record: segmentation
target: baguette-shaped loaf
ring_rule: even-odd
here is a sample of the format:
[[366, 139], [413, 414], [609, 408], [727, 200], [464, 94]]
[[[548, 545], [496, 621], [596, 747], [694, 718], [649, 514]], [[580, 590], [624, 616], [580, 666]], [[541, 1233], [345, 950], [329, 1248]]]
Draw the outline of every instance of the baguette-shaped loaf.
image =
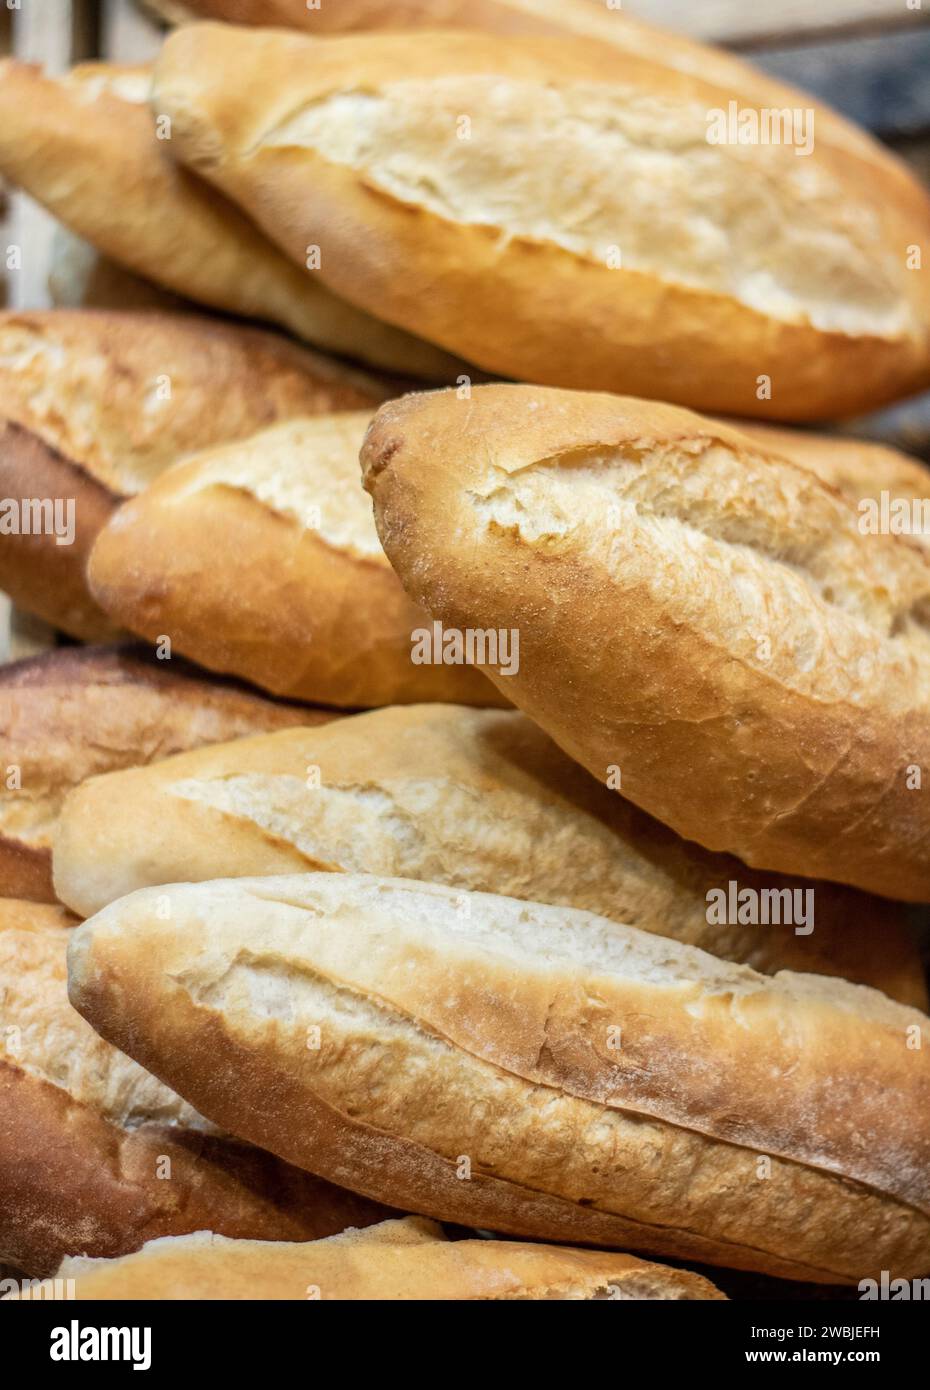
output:
[[[435, 705], [380, 709], [315, 730], [292, 729], [180, 754], [154, 765], [87, 780], [69, 796], [57, 828], [54, 859], [56, 893], [79, 915], [88, 916], [135, 889], [166, 883], [323, 870], [419, 879], [591, 911], [631, 926], [681, 940], [770, 974], [784, 968], [837, 975], [873, 986], [905, 1003], [925, 1009], [928, 997], [919, 955], [896, 906], [840, 886], [759, 874], [727, 856], [711, 855], [676, 835], [594, 780], [521, 713]], [[780, 924], [720, 923], [709, 907], [709, 893], [731, 894], [730, 885], [760, 902], [773, 893]], [[791, 903], [809, 904], [807, 926], [781, 915], [786, 889]]]
[[525, 1300], [567, 1301], [720, 1300], [725, 1296], [707, 1279], [694, 1273], [644, 1261], [625, 1254], [486, 1239], [447, 1240], [439, 1224], [420, 1217], [407, 1217], [311, 1242], [266, 1242], [230, 1239], [207, 1232], [150, 1241], [138, 1252], [115, 1260], [67, 1259], [60, 1266], [55, 1278], [74, 1281], [73, 1293], [76, 1300], [262, 1300], [420, 1301]]
[[109, 906], [77, 930], [69, 948], [69, 997], [99, 1032], [148, 1067], [215, 1122], [312, 1171], [406, 1210], [506, 1233], [635, 1249], [818, 1282], [854, 1281], [883, 1268], [907, 1277], [930, 1269], [930, 1019], [860, 985], [788, 972], [769, 978], [687, 946], [580, 912], [426, 884], [342, 874], [305, 874], [144, 889]]
[[0, 746], [3, 762], [3, 789], [0, 798], [0, 896], [54, 902], [51, 846], [61, 806], [68, 792], [86, 778], [163, 759], [183, 750], [301, 724], [322, 724], [336, 716], [332, 711], [274, 701], [234, 683], [210, 677], [179, 659], [158, 662], [144, 647], [61, 648], [0, 668]]
[[[802, 107], [810, 103], [810, 96], [772, 77], [725, 50], [634, 19], [621, 5], [611, 8], [602, 0], [477, 0], [348, 0], [312, 6], [301, 0], [146, 0], [150, 7], [174, 25], [202, 18], [235, 24], [298, 29], [317, 37], [369, 31], [454, 28], [473, 29], [512, 36], [571, 35], [610, 45], [632, 58], [639, 58], [728, 87], [751, 104], [764, 102], [773, 107]], [[868, 134], [826, 107], [817, 105], [817, 130], [828, 132], [831, 140], [855, 150], [861, 158], [887, 166], [887, 150]]]
[[[140, 491], [171, 463], [187, 453], [248, 435], [283, 418], [373, 406], [389, 394], [379, 382], [274, 335], [193, 314], [54, 310], [0, 313], [0, 494], [5, 500], [37, 499], [59, 509], [59, 532], [68, 543], [59, 544], [44, 515], [39, 529], [14, 515], [0, 524], [0, 586], [21, 606], [77, 637], [90, 641], [113, 636], [116, 630], [87, 593], [84, 571], [94, 538], [120, 498]], [[68, 540], [68, 508], [73, 506], [73, 536]]]
[[434, 347], [384, 323], [332, 294], [318, 277], [297, 266], [259, 232], [255, 225], [225, 198], [172, 161], [170, 131], [158, 136], [148, 104], [151, 74], [148, 68], [94, 63], [79, 66], [60, 78], [45, 77], [37, 68], [8, 60], [0, 64], [0, 174], [41, 202], [56, 217], [118, 263], [187, 299], [248, 318], [270, 321], [319, 348], [357, 358], [375, 366], [434, 380], [453, 382], [461, 366]]
[[382, 543], [411, 596], [448, 627], [517, 630], [520, 656], [516, 675], [488, 671], [508, 696], [602, 782], [618, 768], [624, 795], [688, 839], [757, 867], [836, 880], [911, 902], [930, 900], [930, 803], [920, 787], [930, 756], [930, 556], [906, 536], [863, 534], [855, 507], [812, 473], [728, 427], [670, 406], [609, 396], [502, 386], [477, 388], [466, 403], [451, 392], [409, 397], [382, 409], [371, 428], [362, 456]]
[[208, 24], [182, 27], [168, 39], [156, 66], [152, 109], [172, 121], [171, 153], [239, 203], [301, 265], [309, 237], [320, 247], [320, 276], [337, 293], [497, 374], [554, 385], [629, 392], [734, 414], [805, 420], [861, 411], [930, 383], [930, 297], [925, 276], [908, 268], [908, 250], [930, 238], [930, 198], [899, 161], [834, 132], [839, 119], [816, 126], [810, 98], [811, 143], [716, 141], [715, 126], [740, 99], [735, 89], [678, 71], [656, 52], [652, 60], [580, 38], [505, 38], [478, 33], [373, 34], [326, 39]]
[[100, 1038], [67, 1003], [66, 950], [74, 920], [57, 907], [0, 899], [0, 1258], [34, 1276], [51, 1273], [65, 1254], [115, 1256], [138, 1248], [146, 1239], [207, 1228], [229, 1235], [260, 1239], [304, 1240], [379, 1220], [385, 1210], [322, 1182], [219, 1132], [171, 1090]]
[[428, 699], [490, 705], [503, 703], [494, 688], [473, 666], [413, 663], [414, 633], [428, 624], [428, 616], [411, 603], [383, 553], [358, 473], [358, 453], [371, 413], [352, 413], [293, 420], [231, 446], [223, 446], [182, 462], [119, 510], [97, 538], [87, 575], [93, 596], [116, 621], [149, 639], [169, 634], [176, 649], [211, 669], [245, 678], [277, 695], [348, 708]]

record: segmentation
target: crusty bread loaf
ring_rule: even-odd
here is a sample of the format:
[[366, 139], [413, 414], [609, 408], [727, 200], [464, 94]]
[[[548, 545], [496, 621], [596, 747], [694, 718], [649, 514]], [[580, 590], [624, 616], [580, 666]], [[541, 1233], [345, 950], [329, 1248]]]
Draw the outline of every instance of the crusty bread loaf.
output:
[[346, 707], [435, 699], [488, 705], [502, 702], [492, 685], [474, 667], [413, 663], [413, 636], [429, 619], [410, 603], [382, 551], [358, 473], [358, 453], [371, 412], [291, 420], [232, 446], [223, 446], [184, 461], [119, 510], [99, 536], [89, 563], [88, 580], [94, 597], [115, 620], [148, 639], [169, 635], [175, 648], [210, 669], [237, 675], [281, 696]]
[[863, 410], [930, 384], [930, 294], [925, 277], [907, 267], [907, 250], [930, 237], [930, 198], [900, 162], [821, 126], [795, 141], [716, 142], [715, 113], [724, 121], [737, 92], [653, 60], [580, 38], [505, 38], [477, 33], [376, 34], [319, 40], [293, 33], [197, 24], [170, 35], [156, 67], [152, 109], [172, 121], [171, 153], [239, 203], [291, 257], [303, 262], [308, 236], [321, 248], [320, 276], [337, 293], [497, 374], [562, 386], [623, 391], [735, 414], [809, 420]]
[[205, 1232], [150, 1241], [139, 1252], [114, 1260], [65, 1259], [55, 1278], [74, 1281], [73, 1294], [76, 1300], [220, 1300], [461, 1301], [484, 1300], [719, 1300], [725, 1298], [710, 1281], [692, 1272], [646, 1262], [624, 1254], [483, 1239], [447, 1240], [439, 1224], [420, 1217], [407, 1217], [305, 1243], [235, 1240]]
[[0, 668], [0, 734], [2, 789], [0, 796], [0, 896], [53, 902], [51, 847], [59, 812], [67, 793], [85, 778], [158, 760], [186, 749], [299, 724], [322, 724], [335, 717], [335, 712], [271, 700], [259, 693], [198, 671], [181, 659], [159, 661], [143, 647], [61, 648]]
[[90, 641], [113, 636], [116, 631], [87, 593], [84, 571], [93, 540], [120, 497], [137, 493], [179, 456], [228, 440], [239, 439], [281, 419], [328, 410], [353, 410], [373, 405], [390, 393], [377, 381], [271, 334], [193, 314], [56, 310], [0, 313], [0, 496], [58, 501], [64, 523], [67, 505], [73, 501], [74, 539], [63, 545], [45, 528], [38, 534], [12, 533], [0, 526], [0, 586], [21, 606], [77, 637]]
[[824, 877], [911, 902], [930, 900], [930, 803], [919, 785], [930, 748], [930, 556], [906, 537], [861, 534], [853, 506], [815, 476], [726, 426], [659, 403], [523, 387], [476, 388], [467, 404], [450, 392], [410, 397], [382, 409], [372, 426], [362, 455], [382, 543], [410, 594], [445, 625], [519, 631], [521, 664], [516, 675], [488, 671], [508, 696], [602, 782], [617, 767], [624, 795], [684, 836], [759, 868]]
[[[728, 856], [713, 856], [686, 842], [598, 783], [520, 713], [435, 705], [376, 710], [317, 730], [291, 729], [181, 754], [151, 766], [87, 780], [70, 795], [59, 822], [54, 857], [56, 891], [61, 900], [85, 917], [137, 888], [182, 881], [327, 870], [420, 879], [592, 911], [625, 924], [682, 940], [767, 973], [785, 968], [839, 975], [870, 985], [907, 1004], [926, 1009], [927, 993], [919, 954], [896, 905], [839, 886], [755, 873]], [[759, 894], [810, 893], [810, 922], [771, 924], [709, 923], [708, 893], [731, 889]]]
[[99, 1032], [148, 1067], [215, 1122], [303, 1167], [403, 1209], [511, 1234], [629, 1248], [819, 1282], [855, 1281], [882, 1268], [917, 1276], [930, 1267], [930, 1019], [860, 985], [785, 971], [772, 979], [690, 947], [584, 913], [428, 884], [341, 874], [305, 874], [144, 889], [112, 904], [73, 933], [69, 951], [69, 998]]
[[7, 59], [0, 63], [0, 174], [41, 202], [51, 213], [118, 263], [188, 299], [247, 318], [268, 320], [321, 349], [363, 359], [373, 366], [452, 383], [462, 366], [434, 347], [384, 323], [333, 295], [318, 277], [293, 264], [233, 204], [172, 161], [170, 131], [158, 136], [147, 101], [152, 77], [149, 68], [93, 63], [79, 66], [60, 78], [44, 77], [38, 68]]
[[[300, 29], [317, 37], [368, 31], [453, 28], [476, 29], [504, 35], [573, 35], [603, 42], [628, 54], [729, 87], [754, 105], [764, 101], [773, 107], [794, 107], [810, 103], [810, 97], [722, 49], [635, 19], [619, 4], [612, 7], [601, 0], [345, 0], [313, 6], [301, 0], [146, 0], [150, 8], [174, 25], [199, 18], [225, 21], [233, 24]], [[817, 105], [818, 131], [828, 131], [830, 139], [851, 147], [862, 158], [887, 164], [887, 151], [876, 140], [828, 108]]]
[[343, 1192], [219, 1132], [166, 1087], [96, 1035], [67, 1003], [65, 954], [74, 919], [52, 906], [0, 899], [0, 1257], [31, 1275], [48, 1275], [67, 1254], [115, 1256], [138, 1248], [146, 1239], [206, 1228], [252, 1239], [308, 1239], [381, 1219], [385, 1209]]
[[[897, 499], [908, 504], [919, 501], [930, 515], [930, 470], [926, 465], [895, 448], [865, 440], [783, 428], [750, 422], [728, 422], [769, 452], [778, 453], [815, 472], [825, 481], [838, 488], [856, 507], [862, 520], [859, 527], [867, 534], [873, 507], [880, 509], [882, 493], [890, 500]], [[930, 546], [930, 531], [913, 528], [900, 534], [910, 534], [920, 543]]]

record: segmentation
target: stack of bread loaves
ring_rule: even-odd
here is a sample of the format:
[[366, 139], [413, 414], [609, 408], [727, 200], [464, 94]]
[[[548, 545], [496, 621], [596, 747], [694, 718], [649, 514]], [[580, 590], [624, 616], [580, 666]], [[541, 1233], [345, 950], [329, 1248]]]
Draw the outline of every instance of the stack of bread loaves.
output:
[[[483, 0], [305, 7], [301, 0], [165, 0], [172, 32], [152, 69], [88, 65], [56, 79], [11, 62], [0, 66], [0, 173], [44, 203], [76, 242], [54, 273], [62, 308], [0, 314], [0, 585], [71, 644], [0, 670], [0, 1262], [37, 1278], [58, 1274], [84, 1299], [722, 1299], [741, 1271], [807, 1286], [930, 1276], [930, 1017], [915, 920], [930, 897], [930, 556], [927, 470], [892, 449], [789, 427], [858, 412], [930, 386], [930, 287], [913, 249], [930, 246], [930, 198], [887, 152], [835, 114], [726, 55], [651, 30], [588, 0]], [[810, 149], [765, 136], [764, 109], [812, 116]], [[754, 140], [717, 138], [714, 117], [734, 104], [757, 118]]]

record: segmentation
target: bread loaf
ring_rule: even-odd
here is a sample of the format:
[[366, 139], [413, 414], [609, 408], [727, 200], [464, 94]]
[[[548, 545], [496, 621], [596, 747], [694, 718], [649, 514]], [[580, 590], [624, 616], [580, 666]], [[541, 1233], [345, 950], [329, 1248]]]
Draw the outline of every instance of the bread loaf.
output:
[[[120, 498], [138, 492], [181, 455], [224, 441], [241, 438], [277, 420], [321, 411], [360, 409], [385, 398], [385, 388], [370, 378], [273, 335], [195, 315], [56, 310], [0, 313], [0, 497], [13, 503], [12, 515], [0, 517], [0, 586], [21, 606], [74, 636], [90, 641], [112, 636], [115, 630], [86, 592], [85, 569], [93, 540]], [[21, 499], [35, 499], [38, 508], [20, 508]]]
[[[767, 134], [764, 89], [757, 98], [651, 59], [584, 39], [491, 37], [480, 33], [375, 34], [325, 39], [207, 24], [186, 26], [169, 37], [156, 67], [152, 109], [172, 121], [172, 154], [240, 204], [291, 257], [303, 263], [308, 238], [321, 248], [320, 276], [334, 292], [500, 375], [560, 386], [621, 391], [734, 414], [808, 420], [858, 412], [930, 384], [930, 290], [907, 256], [930, 237], [930, 198], [902, 164], [824, 121], [815, 130], [816, 104], [788, 109], [792, 130]], [[729, 132], [741, 101], [760, 138], [747, 146]]]
[[37, 68], [7, 59], [0, 64], [0, 174], [29, 193], [59, 219], [121, 265], [190, 300], [248, 318], [268, 320], [321, 349], [363, 359], [369, 364], [415, 376], [452, 382], [461, 367], [441, 351], [383, 323], [333, 295], [316, 276], [294, 265], [234, 206], [208, 186], [176, 166], [170, 156], [170, 130], [157, 133], [147, 102], [151, 80], [150, 69], [98, 63], [83, 64], [60, 78], [45, 77]]
[[142, 647], [62, 648], [0, 668], [0, 788], [0, 896], [53, 902], [51, 846], [61, 806], [68, 792], [86, 778], [118, 769], [142, 765], [190, 748], [298, 724], [321, 724], [335, 716], [329, 711], [274, 701], [236, 684], [212, 678], [181, 660], [158, 661]]
[[[656, 27], [633, 18], [620, 4], [612, 8], [602, 0], [482, 0], [339, 0], [338, 4], [309, 5], [306, 0], [186, 0], [146, 0], [150, 7], [174, 25], [199, 18], [225, 21], [233, 24], [299, 29], [317, 37], [380, 30], [443, 29], [477, 29], [506, 36], [569, 35], [600, 41], [633, 58], [639, 58], [728, 87], [755, 105], [763, 100], [776, 108], [809, 104], [810, 97], [720, 48], [688, 38], [677, 31]], [[831, 139], [853, 148], [860, 157], [887, 166], [887, 151], [879, 142], [828, 108], [817, 105], [818, 131], [827, 131]]]
[[0, 899], [0, 1193], [0, 1258], [32, 1275], [50, 1274], [67, 1253], [113, 1257], [135, 1249], [153, 1236], [180, 1234], [207, 1227], [228, 1235], [260, 1239], [306, 1240], [382, 1219], [385, 1209], [338, 1190], [220, 1133], [174, 1093], [96, 1035], [67, 1001], [65, 955], [73, 919], [56, 907]]
[[55, 1278], [74, 1281], [73, 1293], [76, 1300], [269, 1300], [414, 1301], [531, 1300], [719, 1300], [725, 1297], [707, 1279], [691, 1272], [645, 1262], [623, 1254], [482, 1239], [447, 1241], [440, 1225], [422, 1218], [408, 1217], [306, 1243], [235, 1240], [205, 1232], [150, 1241], [139, 1252], [114, 1260], [65, 1259]]
[[210, 669], [238, 675], [280, 696], [348, 707], [433, 699], [492, 705], [502, 702], [492, 685], [476, 670], [465, 665], [413, 664], [414, 635], [429, 619], [408, 600], [382, 551], [358, 472], [358, 452], [371, 414], [355, 412], [289, 421], [244, 441], [187, 459], [122, 508], [98, 536], [87, 572], [93, 596], [113, 619], [149, 639], [168, 634], [175, 648]]
[[773, 979], [692, 948], [584, 913], [426, 884], [342, 874], [307, 874], [144, 889], [112, 904], [77, 930], [68, 951], [70, 999], [99, 1032], [148, 1067], [215, 1122], [309, 1170], [405, 1210], [511, 1234], [635, 1249], [818, 1282], [853, 1282], [882, 1268], [907, 1277], [930, 1269], [930, 1019], [869, 989], [834, 979], [783, 972]]
[[[925, 1009], [928, 999], [919, 954], [894, 905], [839, 886], [756, 874], [728, 856], [713, 856], [680, 839], [586, 774], [525, 717], [515, 712], [468, 710], [457, 706], [435, 705], [376, 710], [314, 731], [296, 728], [180, 754], [147, 767], [86, 780], [66, 801], [55, 843], [55, 885], [59, 898], [85, 917], [137, 888], [175, 882], [329, 869], [426, 880], [592, 911], [633, 927], [682, 940], [768, 973], [787, 968], [841, 976], [872, 985], [900, 1001]], [[709, 905], [713, 894], [733, 892], [779, 905], [778, 924], [720, 923]], [[795, 904], [800, 902], [805, 923], [794, 921]], [[782, 916], [786, 889], [793, 911]]]
[[683, 836], [760, 868], [824, 877], [911, 902], [930, 900], [930, 803], [919, 783], [930, 749], [930, 653], [926, 617], [930, 600], [930, 562], [925, 549], [898, 535], [863, 535], [853, 506], [815, 476], [728, 427], [671, 407], [624, 398], [489, 385], [462, 403], [453, 392], [410, 397], [382, 409], [371, 428], [362, 456], [382, 543], [411, 596], [448, 627], [519, 633], [519, 671], [487, 671], [508, 696], [602, 782], [619, 776], [623, 794]]

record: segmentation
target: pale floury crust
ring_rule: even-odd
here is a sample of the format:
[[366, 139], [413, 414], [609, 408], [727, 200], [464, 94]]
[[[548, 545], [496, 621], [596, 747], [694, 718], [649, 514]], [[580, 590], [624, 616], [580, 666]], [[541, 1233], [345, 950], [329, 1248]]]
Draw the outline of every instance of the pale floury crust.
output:
[[[883, 491], [889, 497], [910, 503], [927, 501], [930, 496], [930, 471], [926, 464], [893, 447], [866, 440], [742, 421], [728, 423], [763, 447], [767, 452], [778, 453], [814, 472], [826, 482], [840, 490], [858, 509], [860, 516], [865, 516], [863, 505], [870, 499], [877, 501]], [[913, 540], [930, 547], [930, 533], [913, 532]]]
[[[171, 115], [174, 155], [241, 205], [294, 260], [304, 257], [309, 228], [321, 251], [320, 274], [333, 290], [496, 374], [565, 387], [621, 391], [733, 414], [808, 420], [851, 414], [919, 389], [930, 379], [930, 298], [922, 276], [906, 267], [907, 247], [923, 245], [930, 230], [930, 198], [895, 159], [835, 133], [839, 120], [820, 130], [808, 158], [786, 143], [709, 143], [707, 114], [737, 100], [734, 90], [586, 39], [493, 37], [480, 33], [374, 34], [326, 39], [208, 24], [182, 27], [169, 37], [156, 66], [152, 109]], [[233, 68], [244, 76], [234, 92], [225, 75]]]
[[930, 813], [926, 797], [911, 784], [930, 747], [930, 645], [924, 616], [930, 594], [930, 557], [911, 537], [862, 534], [851, 502], [812, 473], [725, 426], [671, 406], [625, 398], [524, 387], [477, 387], [466, 402], [451, 392], [410, 396], [379, 411], [361, 455], [384, 548], [411, 595], [448, 625], [511, 628], [520, 631], [521, 669], [512, 677], [490, 674], [510, 698], [603, 783], [612, 765], [621, 768], [623, 794], [685, 837], [759, 868], [830, 878], [894, 898], [925, 902], [930, 894]]
[[486, 1239], [447, 1240], [440, 1225], [422, 1217], [406, 1217], [306, 1243], [232, 1240], [206, 1232], [148, 1242], [139, 1253], [116, 1260], [65, 1259], [55, 1278], [74, 1281], [74, 1299], [161, 1300], [337, 1300], [341, 1301], [602, 1300], [722, 1300], [725, 1296], [705, 1277], [620, 1254]]
[[[236, 741], [163, 760], [150, 767], [85, 781], [67, 800], [55, 841], [55, 887], [59, 898], [85, 917], [135, 889], [160, 884], [324, 869], [411, 878], [593, 911], [621, 923], [675, 938], [767, 973], [789, 969], [844, 976], [922, 1009], [928, 998], [919, 954], [899, 906], [837, 885], [755, 873], [731, 857], [711, 855], [678, 837], [589, 776], [523, 714], [438, 704], [380, 709], [312, 731], [298, 729]], [[811, 933], [795, 936], [795, 924], [709, 924], [707, 892], [727, 889], [731, 881], [758, 894], [788, 889], [813, 916]]]
[[386, 1209], [324, 1183], [218, 1131], [174, 1092], [96, 1034], [67, 1002], [66, 951], [75, 920], [61, 908], [0, 898], [0, 998], [4, 1045], [0, 1068], [0, 1258], [33, 1277], [52, 1273], [64, 1255], [79, 1253], [111, 1258], [136, 1249], [155, 1235], [174, 1235], [205, 1228], [255, 1239], [306, 1240], [382, 1219]]
[[926, 1016], [847, 982], [785, 972], [773, 979], [677, 943], [578, 912], [420, 883], [341, 874], [305, 874], [140, 890], [105, 909], [73, 934], [69, 956], [69, 997], [96, 1029], [171, 1084], [214, 1121], [313, 1171], [405, 1209], [499, 1232], [633, 1249], [819, 1282], [853, 1282], [881, 1268], [919, 1275], [930, 1258], [930, 1135], [921, 1117], [930, 1113]]

